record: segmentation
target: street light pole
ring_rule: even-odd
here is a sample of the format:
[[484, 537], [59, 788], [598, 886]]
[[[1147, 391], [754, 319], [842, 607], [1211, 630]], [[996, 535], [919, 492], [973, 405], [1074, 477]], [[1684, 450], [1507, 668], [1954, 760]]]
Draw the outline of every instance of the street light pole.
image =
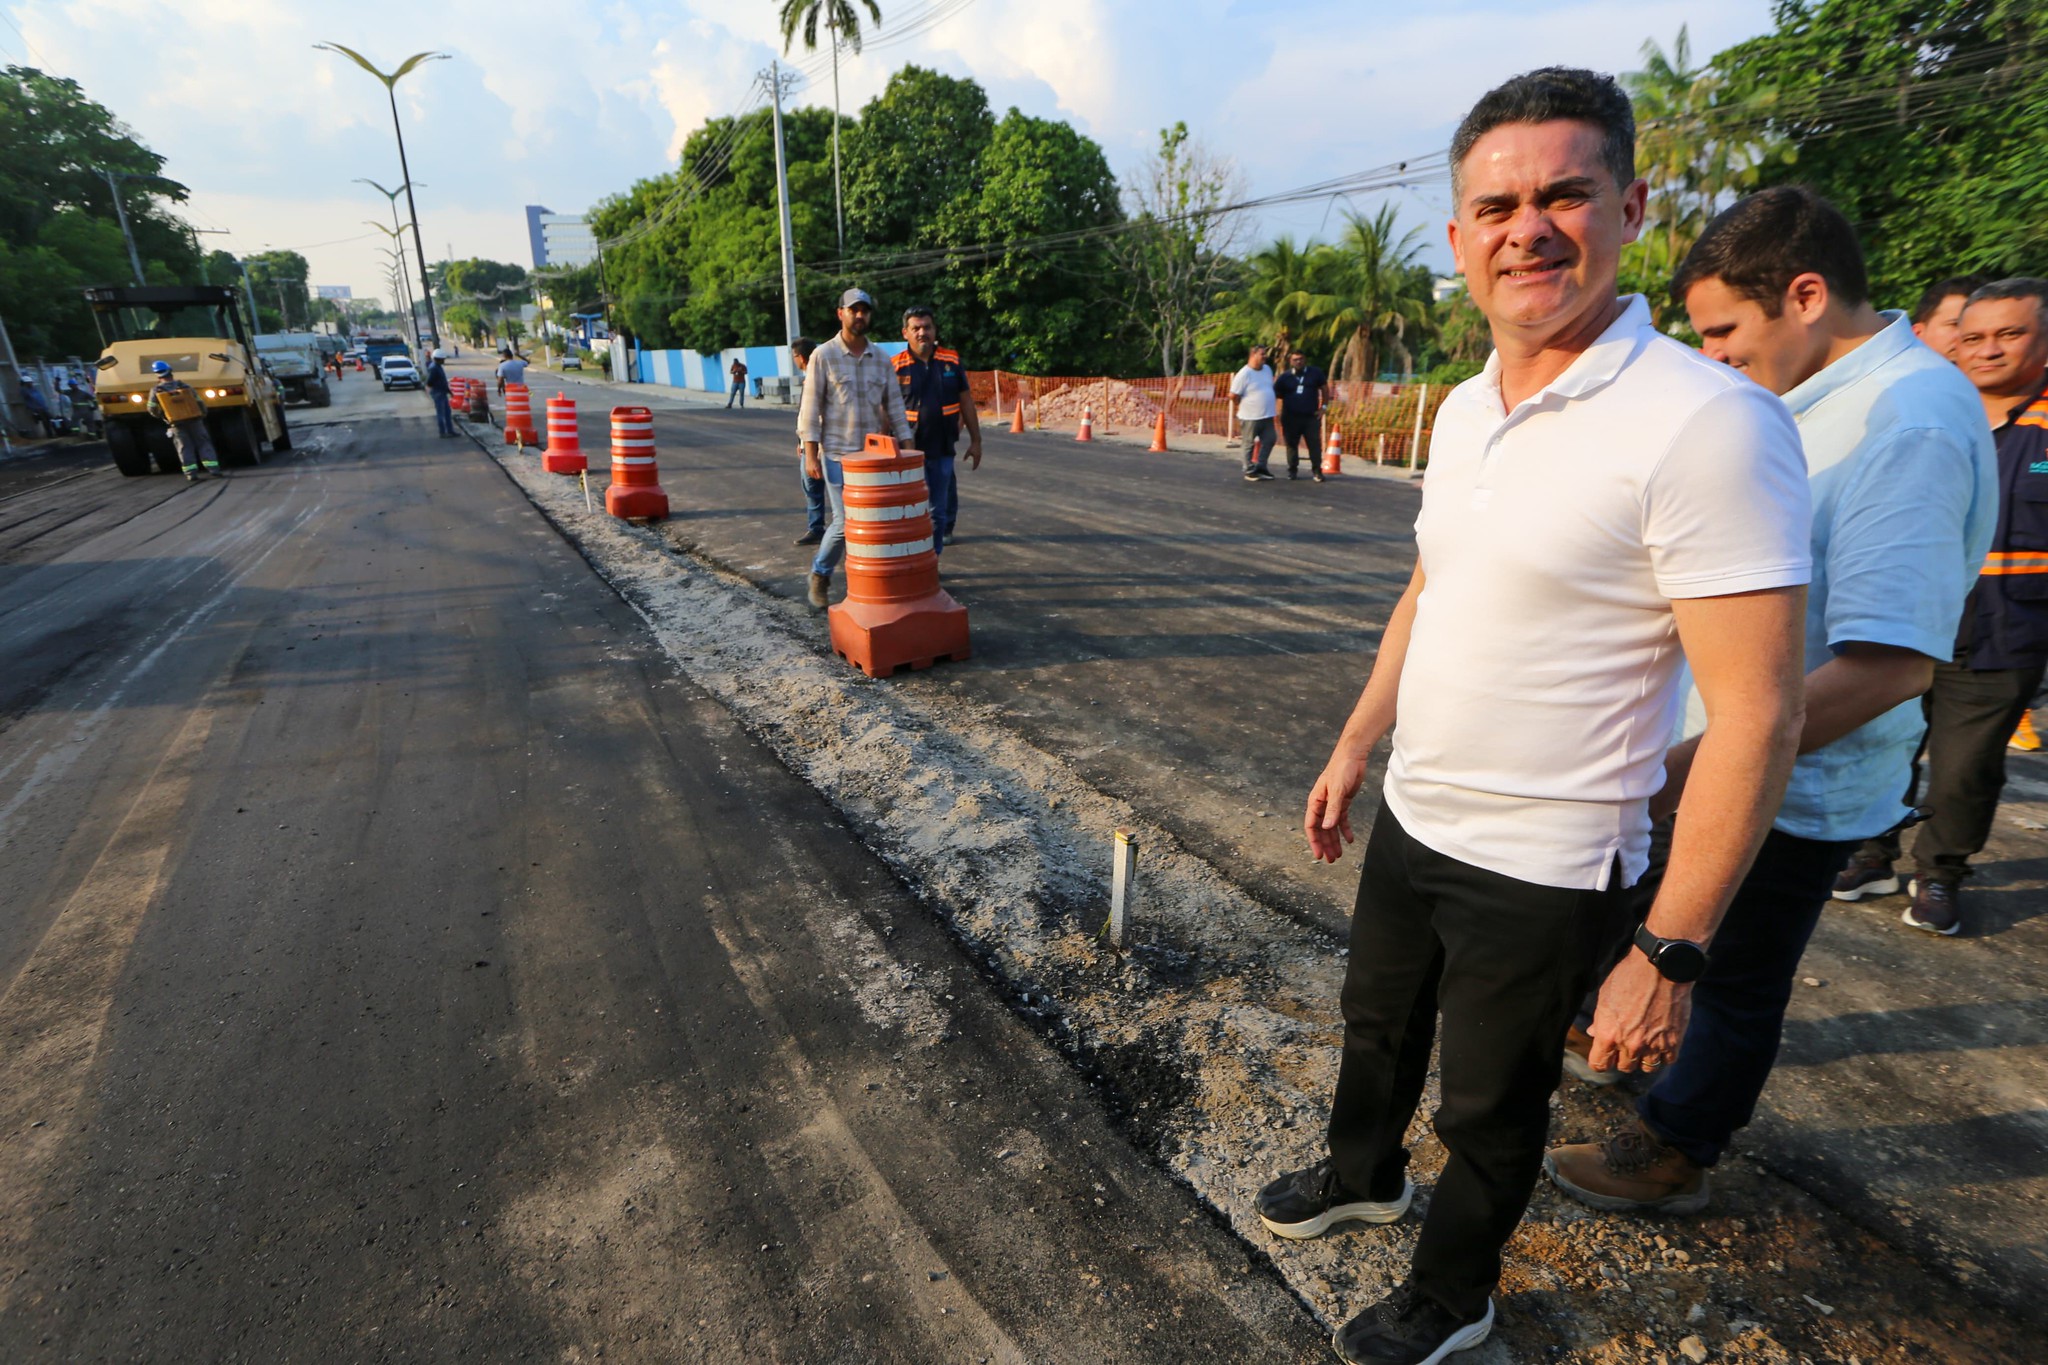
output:
[[448, 59], [448, 54], [437, 52], [422, 52], [409, 57], [391, 73], [382, 72], [360, 54], [340, 44], [328, 42], [315, 45], [316, 49], [333, 51], [345, 56], [385, 84], [392, 114], [408, 205], [429, 326], [438, 341], [439, 328], [432, 297], [432, 288], [427, 276], [426, 262], [395, 96], [396, 83], [418, 66], [428, 61]]
[[773, 60], [765, 78], [770, 82], [773, 105], [773, 133], [781, 245], [781, 262], [785, 300], [786, 341], [792, 345], [799, 334], [799, 322], [793, 249], [793, 237], [782, 121], [781, 104], [786, 76], [780, 70], [778, 62]]

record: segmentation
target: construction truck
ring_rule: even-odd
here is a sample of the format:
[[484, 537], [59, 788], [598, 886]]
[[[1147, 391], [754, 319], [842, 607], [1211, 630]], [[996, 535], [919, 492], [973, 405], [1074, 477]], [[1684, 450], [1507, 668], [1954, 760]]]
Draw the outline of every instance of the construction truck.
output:
[[328, 407], [332, 400], [324, 369], [324, 358], [319, 345], [321, 338], [310, 332], [259, 334], [254, 340], [259, 360], [279, 384], [287, 403], [307, 403], [315, 407]]
[[151, 366], [160, 359], [170, 365], [173, 375], [196, 390], [204, 403], [209, 434], [223, 464], [244, 466], [258, 463], [264, 442], [276, 453], [291, 449], [281, 387], [254, 352], [240, 294], [225, 286], [104, 286], [84, 291], [103, 345], [95, 391], [104, 418], [106, 439], [114, 462], [125, 476], [179, 472], [179, 460], [165, 424], [147, 413], [148, 396], [156, 381]]

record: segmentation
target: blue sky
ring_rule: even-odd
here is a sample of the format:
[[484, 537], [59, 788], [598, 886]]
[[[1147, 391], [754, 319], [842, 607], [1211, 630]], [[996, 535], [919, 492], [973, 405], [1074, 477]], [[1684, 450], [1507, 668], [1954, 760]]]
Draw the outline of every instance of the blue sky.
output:
[[[316, 281], [382, 293], [371, 218], [389, 218], [384, 199], [351, 180], [400, 181], [381, 85], [312, 43], [333, 39], [390, 66], [422, 48], [450, 52], [399, 86], [427, 253], [528, 261], [522, 205], [538, 202], [567, 213], [670, 165], [683, 136], [705, 118], [745, 108], [756, 73], [779, 53], [774, 0], [449, 1], [399, 6], [313, 4], [305, 0], [191, 0], [138, 12], [131, 0], [0, 0], [0, 56], [72, 77], [129, 123], [194, 191], [192, 219], [230, 234], [205, 240], [240, 252], [290, 246], [308, 256]], [[1337, 0], [881, 0], [885, 20], [866, 54], [842, 62], [842, 105], [853, 112], [908, 61], [981, 81], [995, 108], [1066, 120], [1101, 143], [1120, 177], [1146, 155], [1161, 128], [1181, 119], [1214, 150], [1235, 160], [1252, 194], [1270, 193], [1441, 149], [1462, 110], [1491, 84], [1521, 69], [1561, 62], [1626, 71], [1646, 38], [1667, 44], [1685, 23], [1700, 54], [1770, 28], [1770, 0], [1585, 0], [1553, 5], [1460, 0], [1423, 6]], [[1323, 202], [1275, 210], [1244, 226], [1248, 239], [1333, 232], [1342, 206]], [[1405, 216], [1441, 242], [1445, 190], [1395, 191]], [[943, 6], [944, 20], [903, 40], [880, 41]], [[797, 103], [830, 103], [830, 79], [814, 80]]]

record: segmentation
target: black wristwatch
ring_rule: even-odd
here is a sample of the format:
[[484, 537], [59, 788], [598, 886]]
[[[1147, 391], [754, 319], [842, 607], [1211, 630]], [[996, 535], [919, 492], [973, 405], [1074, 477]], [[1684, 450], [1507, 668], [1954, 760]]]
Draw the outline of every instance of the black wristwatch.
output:
[[1706, 951], [1698, 944], [1688, 940], [1659, 938], [1648, 929], [1647, 923], [1637, 925], [1633, 940], [1636, 947], [1642, 951], [1659, 973], [1669, 981], [1682, 984], [1694, 982], [1705, 972], [1709, 961]]

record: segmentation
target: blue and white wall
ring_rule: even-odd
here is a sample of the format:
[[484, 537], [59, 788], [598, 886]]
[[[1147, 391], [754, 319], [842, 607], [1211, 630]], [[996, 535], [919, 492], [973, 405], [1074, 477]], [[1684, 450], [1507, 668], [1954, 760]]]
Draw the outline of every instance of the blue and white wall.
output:
[[[729, 371], [733, 359], [742, 360], [748, 368], [749, 380], [794, 376], [795, 371], [788, 346], [731, 348], [711, 355], [688, 350], [641, 351], [638, 357], [640, 382], [710, 393], [724, 393], [730, 388]], [[871, 342], [883, 355], [892, 356], [905, 349], [905, 342]]]

